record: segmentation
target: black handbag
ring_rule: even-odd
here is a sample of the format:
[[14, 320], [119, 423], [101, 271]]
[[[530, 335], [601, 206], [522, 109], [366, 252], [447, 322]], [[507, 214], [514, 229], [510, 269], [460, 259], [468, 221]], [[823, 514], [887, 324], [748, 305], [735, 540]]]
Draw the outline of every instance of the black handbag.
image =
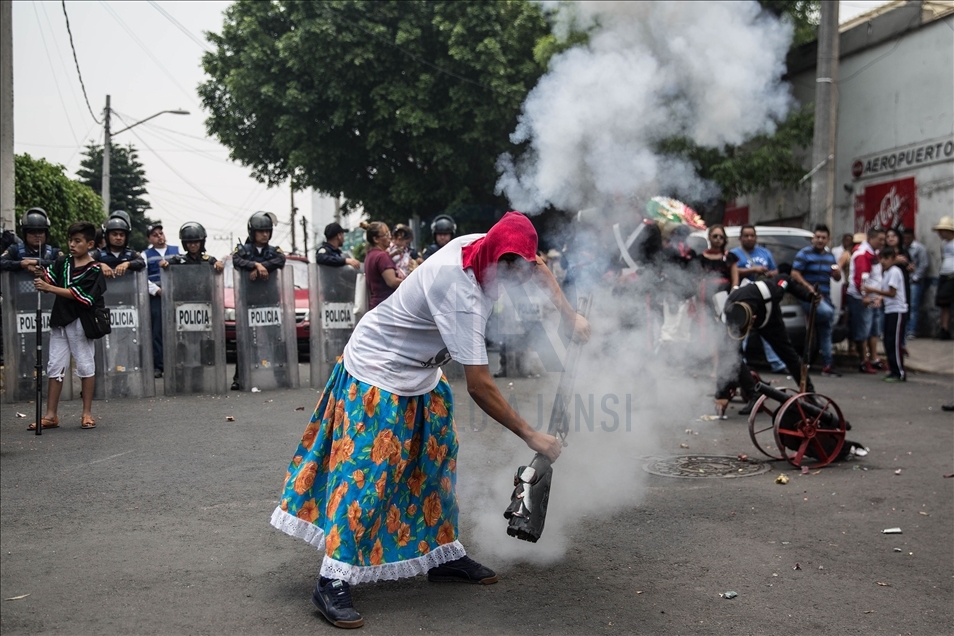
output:
[[110, 311], [105, 305], [103, 300], [99, 299], [97, 303], [93, 308], [81, 312], [80, 318], [86, 337], [92, 339], [100, 339], [111, 332], [110, 315]]

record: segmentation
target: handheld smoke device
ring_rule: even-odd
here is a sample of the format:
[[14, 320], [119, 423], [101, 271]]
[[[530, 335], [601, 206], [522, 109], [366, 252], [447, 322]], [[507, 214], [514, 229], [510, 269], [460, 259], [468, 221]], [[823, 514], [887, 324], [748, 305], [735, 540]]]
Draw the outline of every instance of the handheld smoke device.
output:
[[[503, 515], [509, 522], [507, 530], [508, 535], [531, 542], [537, 542], [543, 531], [547, 510], [552, 474], [552, 465], [549, 459], [543, 455], [536, 453], [529, 465], [518, 467], [514, 479], [514, 488], [509, 505]], [[567, 350], [566, 359], [551, 413], [548, 430], [548, 434], [558, 437], [564, 445], [569, 428], [568, 409], [582, 346], [582, 342], [570, 341]], [[591, 299], [589, 295], [579, 298], [577, 312], [585, 318], [588, 313]]]

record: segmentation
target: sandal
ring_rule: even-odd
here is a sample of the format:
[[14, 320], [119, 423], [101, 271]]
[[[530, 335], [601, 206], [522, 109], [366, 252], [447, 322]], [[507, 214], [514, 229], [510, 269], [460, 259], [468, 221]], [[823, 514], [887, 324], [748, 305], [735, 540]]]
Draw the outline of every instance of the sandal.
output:
[[[41, 424], [43, 429], [47, 429], [59, 427], [59, 423], [58, 416], [54, 416], [52, 419], [45, 417], [41, 418]], [[36, 422], [32, 422], [28, 427], [27, 431], [36, 431]]]
[[92, 429], [96, 427], [96, 423], [94, 418], [92, 416], [84, 415], [82, 419], [81, 429]]

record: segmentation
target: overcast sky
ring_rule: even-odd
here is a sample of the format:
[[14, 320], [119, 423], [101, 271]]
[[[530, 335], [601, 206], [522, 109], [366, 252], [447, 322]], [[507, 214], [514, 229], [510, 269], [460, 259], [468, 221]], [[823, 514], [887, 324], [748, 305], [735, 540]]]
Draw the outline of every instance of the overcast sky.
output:
[[[166, 114], [114, 137], [113, 144], [133, 144], [138, 150], [147, 175], [151, 217], [163, 220], [170, 242], [177, 242], [178, 226], [187, 221], [200, 221], [210, 234], [209, 251], [220, 256], [230, 250], [228, 235], [236, 241], [244, 237], [247, 217], [256, 210], [274, 211], [283, 222], [275, 233], [275, 242], [288, 250], [290, 197], [288, 187], [267, 188], [250, 177], [247, 169], [229, 161], [227, 149], [205, 135], [204, 118], [195, 87], [204, 80], [201, 63], [206, 31], [220, 31], [223, 11], [231, 2], [67, 2], [70, 25], [87, 94], [95, 117], [101, 120], [107, 94], [111, 95], [112, 110], [123, 118], [113, 118], [113, 131], [165, 109], [190, 110], [190, 116]], [[95, 123], [85, 103], [71, 52], [61, 2], [17, 1], [13, 5], [15, 109], [15, 151], [64, 165], [72, 178], [79, 166], [80, 152], [89, 140], [102, 144], [103, 127]], [[886, 2], [841, 1], [840, 16], [843, 22]], [[295, 205], [310, 218], [310, 196], [298, 192]]]

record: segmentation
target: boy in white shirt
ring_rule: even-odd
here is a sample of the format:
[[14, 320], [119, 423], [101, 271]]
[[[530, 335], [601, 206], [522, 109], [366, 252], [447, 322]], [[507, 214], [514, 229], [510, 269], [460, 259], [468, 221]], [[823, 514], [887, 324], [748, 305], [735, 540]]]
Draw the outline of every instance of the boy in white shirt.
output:
[[867, 286], [864, 291], [882, 296], [884, 300], [885, 323], [884, 328], [884, 345], [888, 359], [890, 372], [883, 380], [887, 382], [902, 382], [906, 380], [906, 374], [903, 365], [903, 357], [901, 348], [908, 309], [903, 274], [897, 264], [897, 251], [888, 245], [881, 250], [879, 257], [883, 273], [880, 288]]

